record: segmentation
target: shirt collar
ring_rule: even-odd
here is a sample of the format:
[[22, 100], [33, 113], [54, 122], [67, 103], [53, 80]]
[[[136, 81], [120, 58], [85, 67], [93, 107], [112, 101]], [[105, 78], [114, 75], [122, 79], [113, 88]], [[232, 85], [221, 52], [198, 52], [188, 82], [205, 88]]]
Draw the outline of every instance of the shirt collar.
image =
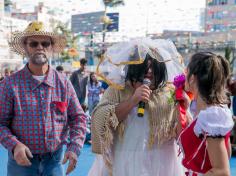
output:
[[52, 67], [49, 65], [49, 69], [47, 74], [43, 82], [49, 86], [52, 87], [56, 88], [54, 87], [56, 87], [55, 84], [54, 78], [55, 74], [54, 76], [54, 71]]
[[32, 74], [29, 69], [28, 66], [28, 65], [27, 63], [23, 69], [25, 75], [31, 86], [32, 91], [33, 90], [36, 89], [39, 85], [43, 83], [51, 87], [54, 87], [55, 89], [54, 74], [53, 70], [50, 65], [49, 68], [49, 69], [47, 74], [43, 81], [41, 83], [40, 81], [35, 79], [36, 78], [33, 78]]

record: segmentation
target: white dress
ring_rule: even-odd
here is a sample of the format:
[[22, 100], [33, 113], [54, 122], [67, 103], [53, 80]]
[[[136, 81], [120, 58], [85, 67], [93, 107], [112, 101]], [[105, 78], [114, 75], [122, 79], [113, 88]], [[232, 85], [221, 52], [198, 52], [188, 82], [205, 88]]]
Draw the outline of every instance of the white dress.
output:
[[[134, 108], [129, 115], [127, 121], [127, 125], [123, 139], [123, 141], [116, 140], [114, 151], [113, 170], [113, 176], [184, 176], [184, 169], [181, 163], [182, 158], [178, 154], [178, 147], [176, 143], [175, 139], [170, 140], [159, 147], [155, 143], [152, 149], [148, 149], [149, 129], [149, 124], [147, 114], [145, 113], [144, 117], [141, 118], [137, 116], [137, 108]], [[101, 155], [97, 155], [94, 163], [88, 175], [91, 176], [108, 176], [107, 170], [103, 162]]]

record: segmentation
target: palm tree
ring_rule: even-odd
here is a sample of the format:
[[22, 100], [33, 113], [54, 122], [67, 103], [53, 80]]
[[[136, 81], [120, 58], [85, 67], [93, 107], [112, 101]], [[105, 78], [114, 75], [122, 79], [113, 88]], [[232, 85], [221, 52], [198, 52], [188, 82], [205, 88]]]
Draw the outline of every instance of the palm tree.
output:
[[107, 7], [107, 6], [112, 7], [119, 6], [120, 5], [124, 5], [124, 1], [122, 0], [103, 0], [104, 5]]
[[106, 31], [107, 27], [111, 22], [111, 19], [110, 21], [109, 17], [106, 16], [107, 7], [112, 7], [110, 8], [116, 7], [122, 5], [124, 5], [124, 0], [103, 0], [103, 1], [105, 8], [104, 16], [102, 20], [103, 24], [103, 47], [104, 47]]
[[4, 0], [4, 7], [5, 11], [9, 11], [11, 7], [13, 4], [11, 0]]
[[4, 0], [4, 4], [5, 8], [7, 6], [9, 6], [13, 4], [11, 1], [12, 0]]
[[233, 72], [233, 69], [235, 57], [231, 54], [233, 54], [232, 48], [229, 46], [228, 45], [225, 49], [225, 57], [228, 61], [229, 62], [231, 71]]
[[63, 23], [59, 22], [54, 29], [55, 32], [58, 33], [65, 35], [67, 42], [67, 46], [65, 50], [61, 53], [61, 57], [63, 61], [67, 60], [72, 59], [74, 60], [77, 55], [78, 57], [78, 43], [79, 35], [74, 35], [70, 29], [68, 27], [69, 23]]

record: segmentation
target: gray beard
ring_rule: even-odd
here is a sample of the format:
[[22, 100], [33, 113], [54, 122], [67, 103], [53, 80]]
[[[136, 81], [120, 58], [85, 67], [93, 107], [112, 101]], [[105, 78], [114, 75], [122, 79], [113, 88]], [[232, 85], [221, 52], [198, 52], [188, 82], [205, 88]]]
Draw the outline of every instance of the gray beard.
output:
[[33, 55], [32, 55], [30, 59], [33, 64], [38, 65], [43, 65], [47, 63], [48, 61], [48, 59], [46, 55], [44, 54], [35, 54]]

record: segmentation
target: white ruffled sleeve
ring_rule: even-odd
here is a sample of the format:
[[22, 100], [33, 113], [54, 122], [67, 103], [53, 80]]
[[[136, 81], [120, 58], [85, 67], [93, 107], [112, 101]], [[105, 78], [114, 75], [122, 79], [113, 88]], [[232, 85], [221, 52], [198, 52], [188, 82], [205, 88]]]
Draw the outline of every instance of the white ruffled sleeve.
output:
[[207, 109], [200, 112], [197, 118], [197, 120], [196, 124], [194, 128], [194, 131], [197, 136], [204, 135], [206, 134], [207, 136], [216, 137], [223, 137], [229, 132], [232, 130], [234, 123], [232, 118], [232, 114], [230, 110], [226, 107], [213, 106], [208, 108]]

